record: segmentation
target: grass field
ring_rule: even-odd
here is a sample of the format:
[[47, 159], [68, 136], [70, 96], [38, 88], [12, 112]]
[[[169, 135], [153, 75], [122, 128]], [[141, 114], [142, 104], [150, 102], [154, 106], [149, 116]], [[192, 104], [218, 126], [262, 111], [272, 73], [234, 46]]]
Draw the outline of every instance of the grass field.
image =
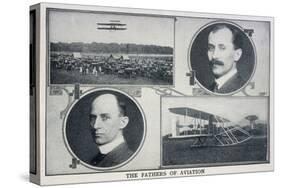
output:
[[127, 78], [119, 77], [116, 75], [98, 74], [100, 75], [96, 76], [92, 74], [82, 75], [77, 71], [73, 71], [69, 72], [65, 70], [60, 69], [62, 70], [53, 69], [55, 70], [51, 70], [51, 79], [50, 77], [51, 84], [73, 84], [77, 83], [84, 84], [115, 84], [120, 85], [118, 84], [135, 85], [171, 85], [174, 83], [170, 82], [161, 80], [145, 78], [146, 77]]
[[179, 165], [200, 164], [213, 163], [244, 162], [266, 162], [267, 158], [267, 141], [266, 137], [253, 137], [253, 138], [244, 143], [233, 146], [217, 147], [219, 146], [209, 147], [190, 147], [190, 146], [194, 140], [192, 139], [163, 139], [163, 165]]

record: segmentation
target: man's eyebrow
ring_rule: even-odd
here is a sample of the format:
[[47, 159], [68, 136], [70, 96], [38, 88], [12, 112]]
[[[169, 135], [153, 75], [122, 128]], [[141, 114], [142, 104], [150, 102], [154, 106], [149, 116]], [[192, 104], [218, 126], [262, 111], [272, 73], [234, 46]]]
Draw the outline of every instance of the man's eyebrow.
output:
[[108, 113], [104, 113], [100, 114], [100, 116], [110, 116], [110, 114]]
[[210, 47], [214, 48], [216, 46], [210, 43], [208, 43], [208, 47]]
[[217, 46], [221, 47], [225, 47], [225, 44], [220, 44]]

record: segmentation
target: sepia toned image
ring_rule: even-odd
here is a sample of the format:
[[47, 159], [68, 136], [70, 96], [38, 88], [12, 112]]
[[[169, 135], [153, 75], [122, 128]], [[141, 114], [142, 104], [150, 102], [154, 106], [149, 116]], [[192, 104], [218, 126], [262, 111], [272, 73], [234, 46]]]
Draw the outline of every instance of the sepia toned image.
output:
[[49, 41], [49, 60], [50, 84], [72, 84], [76, 83], [85, 84], [126, 85], [173, 85], [173, 69], [174, 65], [173, 61], [174, 39], [174, 19], [167, 17], [135, 16], [131, 15], [94, 13], [73, 11], [50, 10], [48, 13]]
[[162, 159], [163, 157], [162, 166], [186, 165], [193, 166], [227, 165], [244, 164], [267, 163], [269, 158], [268, 153], [268, 129], [269, 125], [268, 118], [268, 102], [267, 98], [228, 98], [218, 97], [214, 98], [182, 97], [171, 97], [162, 99]]

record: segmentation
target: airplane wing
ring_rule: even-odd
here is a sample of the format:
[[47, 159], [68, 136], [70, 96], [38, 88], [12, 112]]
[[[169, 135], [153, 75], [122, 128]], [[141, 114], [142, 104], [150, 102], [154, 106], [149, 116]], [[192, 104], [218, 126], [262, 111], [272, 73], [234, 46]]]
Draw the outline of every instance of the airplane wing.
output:
[[216, 122], [231, 122], [228, 119], [212, 114], [198, 110], [186, 107], [180, 107], [176, 108], [169, 108], [169, 111], [176, 114], [185, 116], [189, 116], [195, 118], [206, 120], [208, 121], [211, 115], [212, 116], [216, 118], [213, 118], [213, 121]]

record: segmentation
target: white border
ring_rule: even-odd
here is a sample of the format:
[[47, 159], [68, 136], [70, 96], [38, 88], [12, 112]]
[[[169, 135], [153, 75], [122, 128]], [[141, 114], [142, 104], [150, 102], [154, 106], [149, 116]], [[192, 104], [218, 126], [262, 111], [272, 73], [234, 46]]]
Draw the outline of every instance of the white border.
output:
[[[99, 88], [91, 89], [87, 91], [77, 100], [73, 101], [66, 114], [63, 121], [63, 135], [64, 141], [66, 144], [68, 150], [71, 154], [74, 157], [80, 160], [80, 164], [81, 163], [85, 166], [91, 169], [107, 172], [109, 170], [117, 169], [118, 168], [125, 165], [130, 161], [138, 154], [142, 147], [145, 141], [147, 131], [147, 127], [145, 115], [143, 110], [140, 105], [133, 97], [126, 93], [120, 90], [118, 90], [114, 88], [108, 88], [110, 87], [106, 88]], [[133, 101], [136, 106], [140, 112], [142, 116], [143, 124], [143, 132], [142, 139], [137, 149], [133, 154], [132, 156], [131, 156], [125, 161], [119, 164], [112, 167], [98, 167], [88, 164], [80, 159], [79, 158], [72, 150], [70, 146], [69, 145], [66, 135], [66, 125], [69, 114], [73, 108], [82, 98], [87, 96], [88, 95], [94, 93], [98, 91], [113, 91], [123, 95], [127, 97], [132, 101]]]
[[[40, 3], [40, 17], [37, 19], [39, 22], [38, 26], [41, 30], [36, 34], [39, 37], [38, 44], [40, 44], [39, 52], [38, 69], [39, 74], [38, 85], [38, 101], [41, 101], [38, 109], [39, 123], [38, 131], [39, 135], [38, 146], [39, 144], [38, 156], [39, 160], [38, 169], [39, 180], [41, 185], [67, 184], [72, 183], [98, 182], [109, 181], [115, 181], [126, 180], [126, 172], [114, 172], [103, 174], [104, 173], [92, 174], [70, 175], [60, 176], [62, 175], [54, 176], [45, 176], [45, 125], [45, 109], [47, 80], [46, 79], [46, 12], [46, 8], [56, 8], [80, 10], [111, 12], [146, 14], [158, 15], [162, 15], [182, 17], [212, 18], [219, 19], [245, 20], [252, 21], [266, 21], [270, 22], [270, 51], [270, 117], [270, 163], [268, 164], [249, 165], [237, 166], [211, 167], [205, 168], [205, 175], [225, 174], [253, 172], [272, 171], [273, 169], [273, 141], [274, 137], [273, 132], [273, 113], [274, 108], [273, 104], [273, 87], [274, 83], [273, 76], [273, 54], [274, 47], [273, 40], [273, 18], [271, 17], [252, 16], [223, 14], [197, 13], [193, 12], [187, 12], [164, 10], [152, 10], [144, 9], [126, 8], [104, 7], [105, 6], [72, 5], [49, 3]], [[152, 172], [164, 171], [162, 170], [156, 170]], [[152, 177], [151, 179], [160, 178], [158, 177]], [[164, 170], [169, 173], [171, 170]], [[182, 177], [180, 176], [172, 176], [175, 177]], [[164, 178], [170, 177], [169, 175]]]
[[217, 93], [209, 90], [200, 83], [196, 77], [195, 78], [196, 82], [195, 83], [206, 92], [216, 96], [230, 96], [240, 92], [242, 90], [249, 84], [253, 77], [255, 73], [257, 65], [257, 58], [256, 47], [251, 37], [250, 37], [244, 32], [242, 27], [236, 23], [233, 22], [228, 20], [223, 20], [219, 19], [221, 20], [212, 21], [204, 25], [200, 28], [198, 30], [194, 35], [191, 41], [190, 45], [188, 49], [188, 65], [190, 70], [193, 70], [191, 64], [191, 50], [194, 42], [199, 34], [205, 29], [215, 24], [221, 23], [225, 23], [233, 26], [237, 28], [247, 37], [251, 44], [253, 49], [254, 55], [254, 67], [251, 74], [249, 78], [244, 84], [244, 85], [237, 89], [232, 92], [226, 93]]

